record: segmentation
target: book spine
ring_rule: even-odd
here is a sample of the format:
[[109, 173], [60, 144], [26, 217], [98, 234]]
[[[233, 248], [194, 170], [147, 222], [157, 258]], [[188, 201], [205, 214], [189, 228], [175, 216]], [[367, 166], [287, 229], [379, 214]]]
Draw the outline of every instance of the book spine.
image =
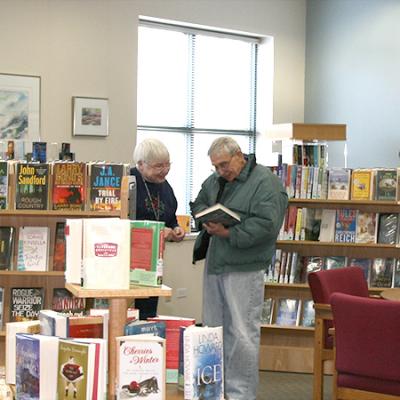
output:
[[193, 355], [191, 352], [193, 345], [193, 339], [189, 331], [185, 331], [183, 340], [184, 344], [184, 400], [192, 400], [194, 395], [193, 384], [194, 368], [194, 364]]

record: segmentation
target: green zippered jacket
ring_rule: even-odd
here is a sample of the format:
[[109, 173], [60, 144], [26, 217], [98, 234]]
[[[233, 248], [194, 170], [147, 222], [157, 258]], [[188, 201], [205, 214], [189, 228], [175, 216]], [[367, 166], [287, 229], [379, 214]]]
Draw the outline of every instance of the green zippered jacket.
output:
[[[267, 167], [257, 164], [254, 154], [246, 156], [247, 162], [238, 177], [231, 182], [226, 183], [222, 196], [219, 202], [240, 215], [241, 219], [240, 223], [230, 228], [230, 235], [226, 238], [212, 236], [207, 255], [207, 263], [208, 273], [219, 274], [229, 272], [264, 270], [274, 254], [276, 240], [283, 221], [288, 202], [287, 195], [278, 177]], [[191, 210], [193, 215], [215, 204], [219, 186], [218, 175], [214, 173], [205, 180], [196, 199], [191, 205]], [[200, 235], [195, 242], [195, 248], [200, 245]]]

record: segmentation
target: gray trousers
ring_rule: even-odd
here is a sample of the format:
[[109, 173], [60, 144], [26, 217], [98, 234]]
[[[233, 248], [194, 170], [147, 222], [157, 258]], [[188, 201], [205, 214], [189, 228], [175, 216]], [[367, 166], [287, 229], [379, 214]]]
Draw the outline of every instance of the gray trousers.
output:
[[204, 274], [203, 291], [203, 324], [214, 327], [223, 326], [224, 353], [225, 397], [230, 400], [256, 400], [259, 371], [259, 354], [261, 314], [264, 298], [264, 271], [234, 272], [217, 275], [208, 274], [206, 265]]

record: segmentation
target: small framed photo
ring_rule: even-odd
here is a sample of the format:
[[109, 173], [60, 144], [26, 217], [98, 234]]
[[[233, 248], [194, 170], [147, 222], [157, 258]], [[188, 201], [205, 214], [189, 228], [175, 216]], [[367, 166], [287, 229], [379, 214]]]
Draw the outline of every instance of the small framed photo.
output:
[[40, 137], [40, 92], [41, 80], [40, 76], [34, 76], [0, 73], [0, 138], [12, 140], [31, 141], [39, 141]]
[[109, 112], [108, 99], [104, 98], [73, 97], [73, 135], [75, 136], [79, 135], [92, 136], [108, 136]]

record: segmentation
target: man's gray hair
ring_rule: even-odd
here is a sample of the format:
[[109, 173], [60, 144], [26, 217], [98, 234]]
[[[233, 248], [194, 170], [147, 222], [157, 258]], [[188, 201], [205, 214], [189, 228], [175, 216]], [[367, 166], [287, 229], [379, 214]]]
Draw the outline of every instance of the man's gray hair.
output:
[[239, 145], [235, 140], [230, 137], [225, 136], [215, 139], [211, 145], [208, 151], [208, 156], [210, 156], [222, 154], [228, 154], [232, 156], [238, 152], [239, 150], [241, 153], [241, 149]]
[[162, 142], [157, 139], [153, 138], [149, 138], [144, 140], [138, 144], [136, 146], [133, 153], [133, 160], [136, 165], [140, 161], [148, 163], [165, 162], [169, 162], [170, 158], [168, 150], [166, 146]]

